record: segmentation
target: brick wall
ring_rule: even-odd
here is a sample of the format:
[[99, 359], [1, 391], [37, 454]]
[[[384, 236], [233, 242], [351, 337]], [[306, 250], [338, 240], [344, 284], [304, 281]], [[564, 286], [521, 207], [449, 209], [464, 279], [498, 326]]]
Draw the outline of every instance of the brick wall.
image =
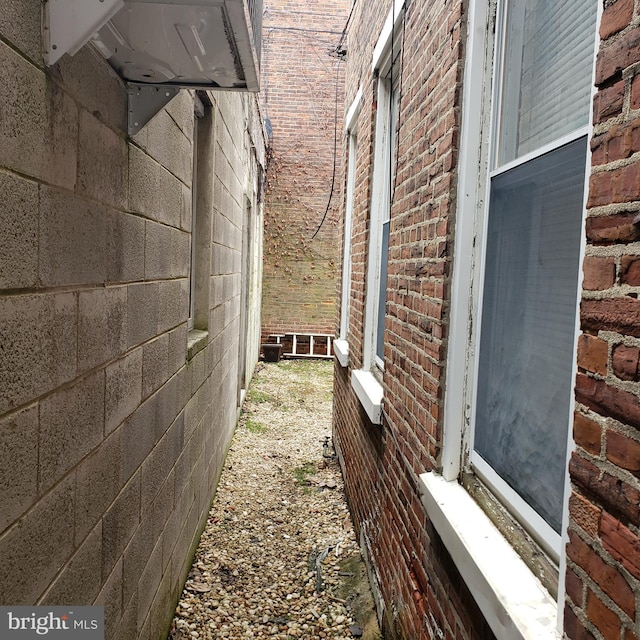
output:
[[586, 227], [587, 240], [581, 308], [581, 335], [579, 343], [574, 436], [576, 447], [570, 466], [572, 485], [566, 588], [565, 631], [568, 638], [638, 638], [638, 598], [640, 591], [640, 435], [640, 379], [638, 365], [640, 350], [640, 315], [638, 266], [640, 262], [640, 186], [639, 177], [640, 78], [637, 74], [640, 57], [640, 18], [632, 0], [618, 0], [605, 3], [600, 30], [601, 43], [597, 59], [591, 172]]
[[[30, 0], [5, 7], [0, 23], [0, 357], [0, 605], [104, 605], [107, 640], [164, 639], [210, 504], [237, 415], [243, 213], [245, 196], [256, 205], [259, 166], [265, 152], [255, 97], [213, 93], [215, 175], [210, 213], [212, 228], [208, 333], [196, 353], [188, 350], [193, 113], [193, 95], [185, 90], [132, 139], [126, 135], [126, 89], [99, 53], [89, 46], [49, 69], [42, 67], [41, 0]], [[249, 339], [250, 361], [257, 362], [258, 337]], [[254, 287], [250, 315], [260, 314]], [[252, 271], [260, 252], [254, 250]]]
[[351, 104], [359, 87], [363, 90], [363, 104], [358, 120], [357, 167], [353, 226], [349, 350], [349, 368], [335, 367], [334, 438], [345, 468], [346, 490], [359, 537], [374, 569], [374, 582], [382, 602], [385, 637], [417, 640], [437, 638], [489, 638], [493, 636], [436, 532], [428, 521], [419, 497], [418, 474], [435, 468], [440, 447], [448, 289], [455, 208], [457, 151], [464, 29], [460, 2], [407, 2], [398, 139], [398, 160], [394, 202], [392, 206], [386, 326], [385, 330], [384, 425], [371, 425], [350, 385], [351, 370], [362, 366], [364, 314], [376, 100], [376, 83], [371, 72], [372, 53], [391, 3], [380, 0], [356, 4], [347, 43], [346, 105]]
[[[262, 93], [264, 109], [272, 127], [265, 206], [265, 239], [262, 324], [262, 335], [291, 332], [334, 333], [335, 301], [340, 255], [340, 237], [339, 212], [342, 183], [341, 143], [344, 125], [343, 62], [330, 54], [337, 45], [348, 15], [349, 0], [330, 0], [319, 5], [312, 0], [272, 0], [265, 5], [263, 46]], [[332, 183], [334, 156], [334, 135], [336, 124], [338, 140], [337, 172], [332, 200], [325, 221], [316, 237], [311, 238], [320, 224], [328, 204]]]

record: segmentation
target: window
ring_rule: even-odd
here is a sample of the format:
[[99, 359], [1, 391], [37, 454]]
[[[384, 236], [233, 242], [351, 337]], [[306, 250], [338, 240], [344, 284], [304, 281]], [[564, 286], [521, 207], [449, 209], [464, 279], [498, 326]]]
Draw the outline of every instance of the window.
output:
[[207, 343], [209, 320], [209, 298], [211, 263], [211, 232], [213, 184], [213, 113], [207, 94], [201, 91], [194, 97], [193, 162], [191, 222], [191, 255], [189, 293], [189, 358]]
[[488, 182], [489, 201], [485, 237], [483, 290], [481, 302], [472, 465], [552, 556], [559, 557], [571, 406], [587, 146], [596, 10], [596, 1], [573, 0], [563, 3], [516, 0], [502, 2], [495, 73], [492, 158]]
[[353, 102], [347, 113], [346, 122], [347, 138], [348, 142], [347, 149], [348, 157], [346, 190], [345, 213], [343, 236], [343, 254], [341, 292], [341, 307], [339, 333], [339, 338], [333, 341], [333, 348], [340, 364], [344, 367], [348, 366], [348, 342], [351, 276], [351, 237], [353, 214], [356, 171], [357, 137], [357, 121], [361, 108], [362, 90], [359, 89]]
[[[560, 4], [537, 0], [498, 0], [494, 32], [489, 3], [471, 2], [465, 73], [459, 183], [445, 407], [442, 478], [432, 473], [422, 475], [423, 502], [465, 580], [481, 585], [478, 603], [498, 638], [555, 638], [560, 608], [505, 539], [534, 540], [531, 557], [549, 556], [552, 562], [562, 564], [562, 540], [566, 527], [567, 460], [571, 418], [585, 186], [598, 2], [594, 0], [568, 0]], [[520, 523], [523, 535], [506, 525], [501, 535], [471, 495], [476, 482], [502, 504], [504, 514]], [[563, 594], [563, 570], [559, 571], [558, 593]]]
[[377, 78], [377, 102], [375, 128], [373, 171], [371, 189], [368, 261], [367, 265], [363, 352], [362, 368], [352, 372], [352, 386], [372, 423], [380, 425], [382, 418], [382, 401], [383, 391], [380, 379], [384, 366], [384, 331], [390, 227], [390, 216], [395, 168], [396, 132], [398, 118], [401, 47], [404, 10], [404, 0], [395, 0], [374, 49], [372, 69]]

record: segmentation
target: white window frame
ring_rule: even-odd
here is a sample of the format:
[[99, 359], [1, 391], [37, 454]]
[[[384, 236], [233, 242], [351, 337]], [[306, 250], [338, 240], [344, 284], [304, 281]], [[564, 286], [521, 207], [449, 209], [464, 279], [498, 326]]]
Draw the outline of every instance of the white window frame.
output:
[[[558, 545], [559, 567], [558, 602], [554, 600], [473, 498], [459, 483], [461, 472], [471, 458], [478, 360], [476, 351], [481, 304], [488, 211], [487, 203], [490, 186], [489, 153], [494, 136], [491, 121], [497, 102], [488, 87], [497, 92], [495, 75], [500, 66], [493, 60], [487, 70], [486, 52], [495, 49], [492, 11], [496, 5], [485, 0], [470, 0], [466, 66], [463, 83], [463, 101], [455, 243], [451, 296], [450, 334], [447, 358], [447, 384], [444, 401], [444, 426], [442, 456], [442, 475], [432, 472], [421, 475], [422, 502], [464, 579], [474, 592], [479, 607], [498, 639], [540, 640], [560, 637], [562, 632], [564, 600], [565, 548], [567, 540], [570, 481], [568, 471], [565, 480], [565, 503], [563, 511], [562, 536]], [[504, 487], [496, 486], [490, 474], [483, 473], [481, 462], [474, 471], [499, 496]], [[567, 428], [567, 461], [574, 447], [571, 430]], [[587, 150], [585, 182], [585, 203], [588, 189], [590, 154]], [[573, 140], [591, 130], [591, 121], [588, 127], [570, 136]], [[600, 23], [603, 3], [599, 3], [596, 24]], [[576, 340], [579, 330], [579, 314], [576, 312]], [[514, 500], [513, 496], [501, 495], [506, 501]], [[494, 24], [501, 25], [499, 12]], [[532, 158], [520, 158], [515, 165]], [[576, 309], [580, 305], [577, 288]], [[584, 237], [581, 252], [584, 256]]]
[[388, 171], [389, 146], [391, 137], [389, 129], [390, 100], [393, 92], [389, 80], [385, 77], [391, 69], [392, 46], [394, 37], [402, 23], [405, 0], [393, 0], [392, 5], [384, 24], [374, 50], [371, 70], [374, 77], [378, 76], [377, 91], [378, 105], [376, 113], [374, 158], [372, 184], [371, 211], [369, 229], [369, 244], [366, 285], [362, 369], [352, 371], [351, 379], [352, 387], [373, 424], [382, 424], [383, 387], [379, 379], [384, 363], [375, 355], [377, 334], [380, 281], [383, 217], [388, 210], [389, 193], [385, 189], [385, 182], [390, 190]]
[[348, 146], [348, 159], [346, 189], [345, 212], [343, 235], [343, 253], [341, 291], [341, 306], [339, 332], [339, 338], [333, 341], [333, 348], [340, 365], [344, 367], [348, 367], [349, 351], [349, 328], [350, 306], [351, 272], [351, 241], [353, 217], [356, 174], [357, 135], [358, 119], [362, 106], [362, 89], [360, 86], [344, 120]]

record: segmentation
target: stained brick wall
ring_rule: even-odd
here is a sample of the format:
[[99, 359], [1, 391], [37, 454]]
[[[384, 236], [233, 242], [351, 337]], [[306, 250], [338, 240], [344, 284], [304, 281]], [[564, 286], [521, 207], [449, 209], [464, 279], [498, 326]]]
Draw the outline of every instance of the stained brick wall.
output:
[[[391, 3], [379, 0], [356, 5], [348, 40], [345, 104], [349, 105], [361, 85], [364, 97], [358, 121], [357, 167], [352, 250], [349, 368], [335, 367], [334, 439], [345, 469], [346, 489], [363, 548], [369, 557], [384, 613], [386, 637], [416, 640], [439, 638], [489, 638], [493, 636], [419, 501], [418, 473], [438, 468], [441, 445], [451, 269], [456, 198], [462, 67], [467, 16], [459, 2], [407, 3], [395, 197], [392, 210], [386, 323], [383, 426], [372, 425], [351, 387], [351, 370], [361, 367], [371, 188], [376, 83], [370, 72], [371, 53]], [[640, 285], [640, 76], [640, 14], [633, 0], [604, 1], [596, 75], [597, 93], [593, 104], [594, 122], [581, 307], [581, 335], [578, 342], [574, 436], [576, 447], [570, 465], [571, 487], [565, 594], [564, 630], [565, 638], [633, 640], [639, 637], [640, 551]]]
[[[340, 255], [340, 236], [339, 215], [342, 181], [341, 142], [344, 124], [343, 63], [331, 53], [338, 43], [348, 15], [349, 0], [330, 0], [320, 5], [312, 0], [272, 0], [265, 4], [264, 20], [262, 93], [264, 108], [272, 127], [265, 206], [265, 239], [262, 324], [262, 335], [290, 332], [333, 333], [335, 321], [335, 301]], [[316, 237], [311, 238], [320, 224], [328, 204], [333, 178], [334, 154], [334, 134], [337, 126], [338, 140], [337, 172], [332, 200], [325, 221]]]
[[566, 586], [565, 632], [569, 638], [638, 638], [640, 578], [640, 393], [638, 359], [640, 352], [640, 313], [638, 267], [640, 263], [640, 188], [639, 139], [640, 113], [638, 63], [640, 59], [640, 19], [632, 0], [618, 0], [605, 3], [600, 29], [601, 42], [597, 60], [591, 174], [586, 225], [587, 240], [581, 308], [581, 326], [583, 333], [579, 340], [574, 437], [577, 447], [570, 464], [572, 483], [570, 537]]
[[[194, 104], [192, 93], [184, 91], [133, 138], [126, 136], [127, 91], [100, 54], [89, 45], [48, 70], [42, 63], [41, 0], [4, 4], [0, 22], [0, 415], [0, 605], [104, 605], [107, 640], [164, 640], [213, 494], [237, 416], [243, 214], [246, 197], [256, 205], [259, 163], [265, 157], [256, 97], [212, 93], [214, 176], [211, 197], [211, 270], [205, 274], [211, 292], [208, 331], [197, 353], [188, 353], [188, 332]], [[248, 324], [256, 327], [260, 304], [255, 299]], [[249, 339], [252, 363], [257, 361], [258, 336]]]
[[455, 211], [457, 148], [460, 124], [459, 116], [463, 45], [462, 3], [440, 1], [425, 3], [409, 1], [404, 26], [404, 45], [399, 35], [395, 47], [404, 46], [394, 201], [392, 207], [385, 343], [384, 402], [384, 425], [371, 425], [350, 385], [351, 370], [362, 366], [365, 293], [369, 232], [369, 214], [375, 129], [376, 83], [371, 71], [373, 50], [391, 5], [387, 1], [356, 3], [347, 44], [346, 105], [352, 104], [359, 86], [363, 89], [363, 102], [357, 125], [357, 161], [352, 248], [349, 368], [336, 367], [334, 437], [345, 466], [346, 490], [359, 536], [373, 566], [376, 585], [384, 605], [385, 637], [418, 640], [441, 637], [488, 638], [492, 635], [440, 539], [428, 521], [419, 498], [418, 474], [433, 469], [437, 465], [441, 435], [442, 392], [453, 219]]

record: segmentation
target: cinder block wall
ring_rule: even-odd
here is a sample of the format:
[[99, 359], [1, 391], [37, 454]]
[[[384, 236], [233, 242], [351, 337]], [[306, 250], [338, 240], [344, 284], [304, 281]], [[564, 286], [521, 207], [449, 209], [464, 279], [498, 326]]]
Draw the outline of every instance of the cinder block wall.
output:
[[570, 639], [590, 637], [638, 638], [640, 579], [640, 303], [637, 296], [640, 292], [640, 163], [640, 132], [639, 14], [632, 0], [606, 2], [600, 27], [601, 42], [597, 60], [591, 171], [586, 228], [587, 240], [581, 308], [581, 335], [579, 343], [574, 436], [577, 447], [570, 464], [572, 487], [566, 587], [565, 632]]
[[440, 418], [443, 395], [446, 326], [456, 188], [464, 27], [461, 2], [410, 2], [405, 25], [397, 175], [391, 217], [384, 384], [385, 427], [371, 424], [351, 386], [351, 371], [362, 364], [372, 165], [374, 154], [376, 83], [371, 71], [373, 50], [391, 5], [385, 0], [356, 4], [350, 28], [345, 103], [351, 104], [360, 86], [364, 95], [357, 130], [357, 167], [353, 223], [349, 349], [349, 368], [335, 367], [334, 437], [346, 470], [346, 490], [361, 544], [373, 567], [372, 576], [383, 607], [385, 637], [419, 640], [437, 637], [490, 638], [492, 634], [439, 538], [428, 521], [419, 497], [418, 475], [436, 467], [441, 440]]
[[[211, 258], [208, 333], [193, 358], [188, 351], [193, 112], [193, 94], [183, 91], [132, 140], [127, 135], [125, 87], [102, 57], [89, 46], [50, 69], [43, 68], [39, 0], [4, 5], [0, 23], [0, 403], [0, 604], [104, 605], [108, 640], [164, 639], [202, 527], [237, 418], [241, 360], [255, 364], [258, 354], [260, 234], [249, 255], [241, 253], [246, 202], [252, 203], [252, 224], [260, 230], [259, 177], [264, 156], [264, 141], [255, 96], [212, 93], [214, 130]], [[246, 323], [253, 334], [241, 341], [240, 303], [243, 262], [253, 274]]]
[[[333, 333], [335, 321], [335, 300], [340, 258], [340, 208], [342, 185], [341, 141], [344, 129], [344, 63], [330, 53], [337, 45], [348, 16], [349, 0], [330, 0], [319, 5], [312, 0], [302, 0], [293, 4], [288, 0], [274, 0], [265, 5], [263, 47], [262, 93], [265, 116], [269, 117], [272, 129], [268, 166], [268, 181], [265, 200], [265, 244], [262, 336], [292, 332]], [[338, 145], [333, 197], [321, 230], [311, 239], [321, 222], [329, 201], [333, 176], [336, 100]]]

